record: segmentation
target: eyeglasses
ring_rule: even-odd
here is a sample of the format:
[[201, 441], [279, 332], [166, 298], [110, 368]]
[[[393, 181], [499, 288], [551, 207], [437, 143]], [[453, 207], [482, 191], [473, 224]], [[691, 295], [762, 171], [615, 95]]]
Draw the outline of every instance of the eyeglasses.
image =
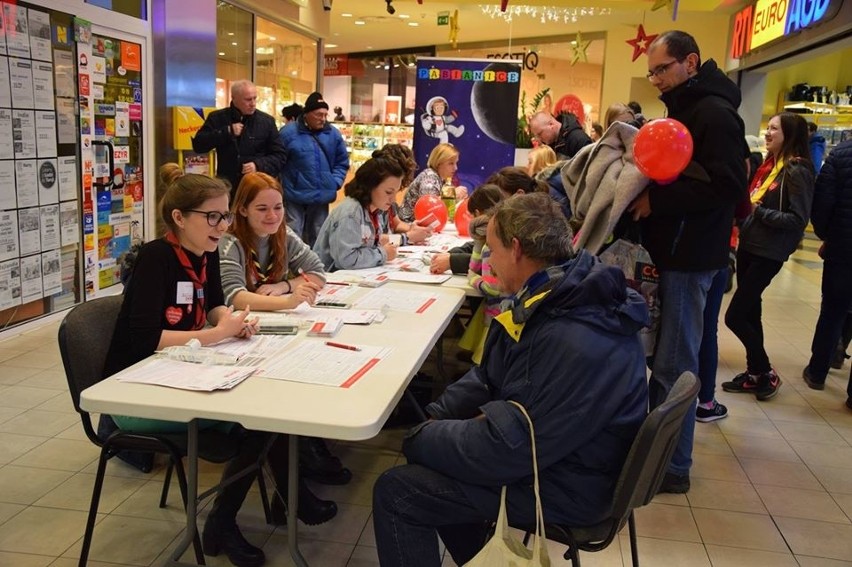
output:
[[188, 209], [184, 212], [191, 212], [205, 215], [208, 225], [212, 227], [216, 227], [223, 221], [229, 226], [231, 225], [234, 219], [234, 215], [232, 212], [206, 211]]
[[684, 60], [679, 60], [675, 59], [667, 63], [662, 64], [651, 70], [646, 75], [649, 80], [652, 80], [656, 77], [660, 77], [664, 76], [667, 71], [670, 67], [676, 63], [680, 63]]

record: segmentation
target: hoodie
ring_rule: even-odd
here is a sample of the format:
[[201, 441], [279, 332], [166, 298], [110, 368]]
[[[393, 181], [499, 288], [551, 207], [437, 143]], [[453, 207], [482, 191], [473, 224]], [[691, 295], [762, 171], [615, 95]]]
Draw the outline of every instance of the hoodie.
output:
[[[523, 415], [509, 400], [523, 404], [534, 424], [545, 521], [587, 526], [603, 519], [609, 510], [614, 487], [635, 436], [647, 413], [647, 390], [643, 351], [637, 333], [649, 320], [644, 300], [627, 286], [621, 270], [601, 264], [591, 253], [582, 250], [576, 258], [533, 275], [522, 290], [512, 298], [510, 307], [493, 320], [487, 336], [482, 365], [473, 368], [425, 409], [436, 419], [412, 429], [402, 447], [410, 463], [418, 463], [458, 480], [472, 504], [496, 518], [501, 487], [507, 484], [510, 522], [533, 518], [532, 461], [529, 428]], [[520, 517], [512, 518], [513, 510], [520, 510]]]
[[747, 179], [745, 161], [749, 153], [745, 140], [744, 125], [737, 112], [741, 99], [739, 88], [723, 73], [712, 59], [703, 64], [696, 75], [660, 97], [668, 109], [668, 117], [682, 122], [691, 134], [693, 141], [692, 171], [705, 171], [706, 175], [680, 175], [675, 181], [664, 185], [653, 183], [648, 190], [652, 214], [643, 221], [643, 244], [650, 253], [657, 267], [662, 270], [693, 271], [706, 271], [724, 268], [728, 265], [729, 246], [735, 207], [738, 201], [746, 197]]
[[562, 125], [556, 139], [551, 146], [556, 154], [558, 159], [570, 159], [583, 147], [593, 143], [590, 137], [586, 134], [575, 115], [569, 113], [565, 113], [558, 117]]

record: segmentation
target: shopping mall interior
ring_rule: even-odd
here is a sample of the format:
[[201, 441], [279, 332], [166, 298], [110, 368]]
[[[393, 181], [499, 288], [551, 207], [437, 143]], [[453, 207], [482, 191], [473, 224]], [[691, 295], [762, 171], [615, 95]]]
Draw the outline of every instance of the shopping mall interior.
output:
[[[761, 136], [771, 115], [788, 108], [815, 122], [831, 149], [852, 134], [852, 1], [790, 2], [826, 6], [821, 21], [769, 38], [741, 40], [742, 21], [753, 22], [770, 1], [668, 0], [511, 0], [505, 13], [496, 2], [411, 0], [218, 0], [115, 2], [108, 0], [40, 0], [21, 4], [51, 14], [51, 22], [73, 26], [60, 12], [84, 17], [95, 53], [110, 53], [109, 38], [142, 45], [142, 64], [135, 68], [122, 59], [139, 94], [138, 132], [131, 127], [124, 177], [138, 194], [121, 196], [120, 222], [95, 214], [94, 227], [84, 224], [85, 196], [72, 194], [78, 234], [54, 250], [36, 250], [60, 263], [62, 278], [23, 299], [0, 285], [0, 561], [4, 567], [69, 567], [77, 565], [100, 450], [87, 439], [71, 401], [56, 338], [61, 319], [73, 304], [121, 291], [115, 260], [131, 233], [144, 238], [153, 232], [154, 176], [141, 176], [170, 159], [206, 165], [177, 140], [178, 107], [203, 109], [227, 106], [230, 82], [251, 77], [259, 88], [258, 106], [281, 122], [280, 108], [321, 89], [331, 107], [341, 106], [341, 123], [354, 163], [375, 146], [391, 140], [409, 144], [413, 138], [406, 116], [416, 112], [416, 63], [424, 57], [509, 59], [522, 65], [520, 116], [570, 95], [580, 100], [587, 128], [614, 102], [639, 101], [647, 118], [663, 117], [665, 110], [647, 76], [646, 58], [629, 41], [677, 27], [695, 35], [705, 59], [714, 58], [743, 91], [742, 114], [748, 134]], [[810, 230], [763, 296], [765, 346], [783, 384], [776, 398], [758, 403], [750, 394], [715, 393], [730, 413], [724, 420], [696, 424], [692, 486], [687, 494], [661, 494], [636, 513], [639, 556], [643, 565], [736, 567], [746, 566], [852, 567], [852, 412], [844, 405], [851, 361], [830, 372], [824, 391], [810, 390], [802, 379], [819, 310], [822, 262], [816, 253], [820, 243]], [[160, 565], [182, 535], [184, 515], [176, 481], [167, 507], [158, 507], [166, 466], [162, 460], [147, 475], [114, 458], [109, 463], [88, 565], [95, 567]], [[312, 485], [318, 496], [338, 502], [338, 517], [320, 526], [299, 525], [301, 550], [310, 564], [323, 567], [379, 566], [372, 520], [372, 485], [382, 472], [406, 461], [400, 451], [406, 428], [388, 427], [369, 441], [331, 443], [331, 449], [354, 474], [347, 486]], [[248, 541], [264, 549], [268, 566], [291, 565], [286, 528], [266, 524], [256, 484], [237, 519]], [[60, 92], [60, 56], [74, 66], [54, 32], [58, 129], [57, 159], [73, 159], [89, 138], [83, 130], [63, 141], [62, 112], [77, 100], [87, 109], [74, 79], [70, 94]], [[743, 371], [745, 364], [742, 344], [720, 323], [718, 385]], [[626, 529], [602, 552], [581, 554], [583, 566], [631, 566], [631, 551]], [[452, 326], [426, 361], [423, 373], [439, 376], [437, 356], [443, 357], [447, 377], [461, 373]], [[200, 488], [214, 486], [222, 466], [202, 463]], [[552, 565], [566, 565], [561, 544], [548, 542]], [[208, 566], [230, 565], [224, 556], [206, 558]], [[389, 116], [387, 103], [401, 103], [403, 109]], [[211, 506], [207, 501], [198, 514], [201, 526]], [[96, 135], [99, 117], [96, 108], [91, 118]], [[86, 234], [100, 236], [93, 248]], [[443, 565], [456, 565], [446, 553]]]

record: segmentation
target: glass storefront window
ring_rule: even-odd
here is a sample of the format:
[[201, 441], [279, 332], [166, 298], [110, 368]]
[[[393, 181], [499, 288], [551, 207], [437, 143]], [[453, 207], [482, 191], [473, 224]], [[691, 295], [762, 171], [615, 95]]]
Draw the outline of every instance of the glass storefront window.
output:
[[217, 2], [217, 60], [216, 73], [217, 77], [216, 98], [216, 106], [220, 108], [228, 106], [230, 102], [230, 83], [234, 81], [252, 78], [252, 54], [254, 34], [253, 25], [253, 15], [249, 12], [224, 2]]
[[[348, 61], [348, 68], [351, 79], [350, 120], [357, 122], [387, 122], [384, 116], [386, 96], [401, 97], [402, 105], [400, 122], [411, 123], [415, 113], [414, 104], [414, 92], [416, 80], [416, 56], [431, 56], [431, 53], [410, 53], [406, 54], [359, 56], [349, 56]], [[331, 77], [326, 77], [328, 83]]]
[[316, 88], [317, 54], [317, 45], [315, 41], [273, 22], [258, 17], [255, 38], [255, 59], [256, 63], [254, 80], [258, 89], [258, 108], [275, 117], [279, 124], [283, 124], [281, 113], [282, 107], [296, 102], [302, 105]]

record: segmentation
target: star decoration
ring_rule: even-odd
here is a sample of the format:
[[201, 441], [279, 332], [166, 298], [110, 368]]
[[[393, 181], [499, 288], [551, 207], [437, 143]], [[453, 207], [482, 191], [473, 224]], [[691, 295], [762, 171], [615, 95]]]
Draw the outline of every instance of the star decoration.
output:
[[571, 47], [572, 52], [571, 61], [571, 66], [574, 66], [581, 58], [583, 62], [588, 62], [586, 51], [590, 44], [590, 41], [583, 41], [580, 32], [578, 32], [576, 38]]
[[649, 45], [657, 38], [657, 34], [649, 35], [645, 34], [644, 26], [640, 24], [637, 30], [637, 34], [635, 38], [625, 42], [633, 47], [633, 53], [631, 61], [635, 62], [642, 54], [647, 52]]
[[677, 16], [678, 0], [654, 0], [654, 3], [651, 9], [652, 11], [656, 11], [665, 7], [672, 16], [672, 21], [676, 20]]

